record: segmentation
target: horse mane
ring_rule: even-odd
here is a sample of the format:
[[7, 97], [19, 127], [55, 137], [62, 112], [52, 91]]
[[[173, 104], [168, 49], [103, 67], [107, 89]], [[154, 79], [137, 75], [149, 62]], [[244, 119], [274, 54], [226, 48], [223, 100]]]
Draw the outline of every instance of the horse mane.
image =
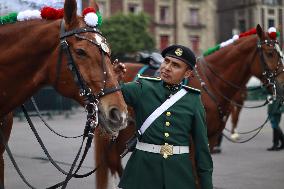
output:
[[[244, 41], [244, 39], [253, 38], [250, 36], [255, 36], [257, 35], [254, 35], [258, 33], [257, 29], [258, 27], [261, 28], [258, 24], [257, 28], [253, 28], [245, 32], [238, 34], [240, 35], [235, 35], [230, 39], [226, 41], [216, 45], [215, 47], [212, 47], [203, 52], [203, 55], [204, 57], [215, 53], [216, 52], [217, 52], [221, 49], [225, 48], [225, 50], [227, 46], [237, 45], [241, 43], [240, 42]], [[267, 33], [270, 38], [276, 40], [276, 37], [280, 35], [280, 33], [276, 31], [276, 28], [272, 27], [270, 27]], [[246, 46], [243, 48], [238, 50], [245, 50], [249, 47], [250, 49], [250, 46]], [[263, 34], [265, 35], [264, 32]]]
[[[250, 43], [247, 42], [252, 40], [251, 39], [255, 38], [255, 36], [251, 36], [249, 37], [243, 38], [219, 50], [214, 52], [211, 54], [204, 56], [207, 61], [210, 62], [214, 62], [214, 65], [219, 66], [223, 66], [227, 64], [231, 64], [232, 62], [227, 61], [223, 61], [224, 58], [230, 56], [237, 56], [243, 53], [249, 49], [247, 48], [251, 48], [251, 45], [246, 45]], [[219, 58], [222, 57], [221, 59]]]

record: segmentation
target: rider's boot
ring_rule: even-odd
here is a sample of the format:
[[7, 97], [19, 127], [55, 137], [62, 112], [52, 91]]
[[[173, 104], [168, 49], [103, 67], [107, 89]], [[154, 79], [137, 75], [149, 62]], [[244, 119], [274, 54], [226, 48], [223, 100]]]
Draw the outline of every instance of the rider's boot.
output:
[[280, 127], [278, 127], [277, 130], [278, 134], [278, 138], [280, 142], [280, 146], [277, 148], [280, 150], [284, 149], [284, 135]]
[[267, 151], [278, 151], [279, 149], [278, 150], [279, 146], [278, 148], [279, 142], [279, 135], [276, 129], [274, 127], [273, 130], [273, 143], [272, 147], [268, 148], [267, 147]]

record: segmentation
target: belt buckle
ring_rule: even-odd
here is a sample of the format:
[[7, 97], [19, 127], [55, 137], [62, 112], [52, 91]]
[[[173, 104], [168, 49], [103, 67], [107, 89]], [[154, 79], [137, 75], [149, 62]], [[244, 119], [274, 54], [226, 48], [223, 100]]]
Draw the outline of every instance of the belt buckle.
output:
[[165, 144], [161, 146], [160, 152], [161, 156], [162, 154], [165, 159], [168, 157], [168, 156], [173, 155], [173, 145], [168, 145], [170, 144], [166, 143]]

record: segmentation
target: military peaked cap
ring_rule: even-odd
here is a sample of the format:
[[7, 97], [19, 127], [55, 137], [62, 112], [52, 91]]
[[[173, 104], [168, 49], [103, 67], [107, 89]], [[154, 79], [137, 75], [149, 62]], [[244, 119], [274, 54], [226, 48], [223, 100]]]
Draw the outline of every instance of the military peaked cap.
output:
[[188, 48], [184, 46], [180, 45], [172, 45], [166, 48], [162, 51], [162, 56], [164, 57], [168, 56], [176, 58], [181, 60], [187, 64], [188, 65], [192, 67], [190, 68], [194, 68], [194, 67], [196, 63], [196, 58], [193, 52]]

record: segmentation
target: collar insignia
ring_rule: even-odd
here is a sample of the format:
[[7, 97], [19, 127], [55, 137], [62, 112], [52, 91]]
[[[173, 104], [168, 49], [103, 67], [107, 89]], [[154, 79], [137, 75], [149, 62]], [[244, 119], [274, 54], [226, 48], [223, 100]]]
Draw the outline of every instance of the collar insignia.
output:
[[182, 56], [183, 52], [184, 51], [180, 48], [178, 48], [175, 50], [175, 54], [178, 56]]

